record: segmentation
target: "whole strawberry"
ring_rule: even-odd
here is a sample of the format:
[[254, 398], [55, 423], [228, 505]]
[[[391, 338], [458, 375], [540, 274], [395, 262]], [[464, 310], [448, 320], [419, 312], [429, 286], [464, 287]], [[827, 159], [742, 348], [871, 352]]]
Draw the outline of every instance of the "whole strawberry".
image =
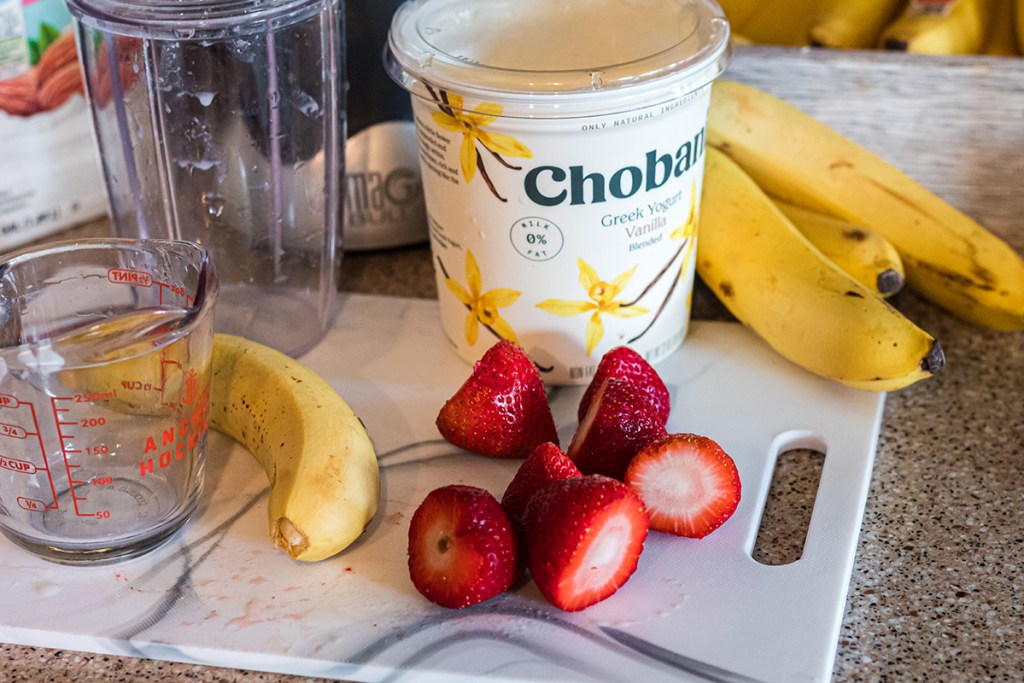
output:
[[667, 435], [661, 418], [649, 401], [646, 393], [628, 380], [609, 376], [597, 390], [575, 433], [567, 451], [568, 456], [584, 474], [601, 474], [621, 480], [634, 456], [651, 442]]
[[663, 381], [653, 367], [640, 354], [625, 346], [618, 346], [605, 353], [600, 362], [593, 378], [585, 391], [578, 408], [578, 419], [582, 421], [591, 401], [607, 377], [614, 377], [627, 380], [641, 390], [648, 398], [662, 425], [667, 424], [670, 411], [670, 395]]
[[416, 510], [410, 523], [408, 545], [408, 563], [411, 580], [419, 592], [432, 602], [448, 608], [462, 608], [487, 600], [507, 590], [519, 574], [518, 545], [512, 526], [498, 501], [487, 490], [467, 485], [449, 485], [431, 491]]
[[503, 339], [492, 346], [474, 366], [472, 374], [440, 410], [435, 423], [443, 437], [454, 445], [482, 455], [497, 457], [524, 457], [539, 444], [550, 441], [557, 444], [558, 436], [541, 377], [534, 364], [520, 346]]
[[658, 531], [693, 538], [702, 538], [720, 527], [735, 512], [741, 497], [741, 484], [736, 464], [716, 442], [704, 436], [692, 434], [673, 434], [651, 444], [636, 456], [626, 471], [625, 483], [639, 495], [647, 507], [651, 528]]
[[581, 476], [580, 471], [569, 457], [554, 443], [545, 442], [534, 449], [522, 463], [501, 498], [501, 504], [514, 526], [521, 527], [523, 515], [529, 501], [536, 492], [550, 483], [571, 477]]
[[566, 611], [582, 610], [614, 594], [635, 571], [648, 531], [648, 521], [643, 503], [630, 489], [618, 481], [600, 475], [566, 478], [544, 487], [531, 498], [523, 518], [529, 571], [540, 591], [551, 604]]

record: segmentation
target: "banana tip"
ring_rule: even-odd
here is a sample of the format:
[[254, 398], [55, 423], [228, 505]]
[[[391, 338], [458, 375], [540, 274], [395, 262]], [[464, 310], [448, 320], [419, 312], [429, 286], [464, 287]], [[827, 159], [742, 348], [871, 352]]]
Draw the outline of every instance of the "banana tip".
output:
[[286, 517], [282, 517], [278, 519], [273, 531], [273, 539], [278, 547], [287, 552], [293, 559], [297, 559], [309, 546], [309, 541], [307, 536]]
[[939, 342], [935, 340], [925, 357], [921, 361], [921, 369], [932, 375], [936, 374], [945, 367], [945, 358], [944, 353]]
[[876, 285], [879, 292], [884, 295], [889, 296], [894, 294], [901, 290], [905, 283], [903, 275], [897, 270], [892, 268], [888, 268], [877, 275]]

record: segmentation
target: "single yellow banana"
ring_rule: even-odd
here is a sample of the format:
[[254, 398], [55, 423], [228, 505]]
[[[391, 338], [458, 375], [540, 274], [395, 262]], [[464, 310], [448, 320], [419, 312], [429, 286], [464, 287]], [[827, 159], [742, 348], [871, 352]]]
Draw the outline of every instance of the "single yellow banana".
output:
[[210, 420], [211, 426], [242, 443], [262, 466], [271, 482], [268, 514], [272, 541], [296, 560], [318, 561], [342, 551], [361, 535], [376, 513], [379, 499], [379, 473], [375, 450], [360, 420], [334, 389], [311, 369], [277, 351], [240, 337], [216, 334], [214, 344]]
[[731, 81], [718, 81], [713, 85], [708, 127], [708, 143], [729, 154], [770, 196], [860, 225], [868, 225], [882, 233], [899, 250], [909, 287], [967, 321], [994, 329], [1011, 330], [1024, 328], [1024, 260], [1006, 243], [871, 152], [784, 101], [758, 89]]
[[981, 51], [986, 38], [995, 0], [947, 0], [940, 2], [933, 0], [911, 0], [901, 15], [884, 29], [879, 38], [879, 47], [889, 50], [926, 54], [976, 54]]
[[824, 0], [761, 0], [756, 9], [740, 24], [734, 26], [736, 31], [754, 44], [789, 46], [804, 46], [809, 44], [807, 32], [808, 26]]
[[1024, 52], [1024, 0], [1007, 0], [1013, 4], [1013, 21], [1016, 37], [1016, 45], [1018, 52]]
[[812, 372], [861, 389], [890, 392], [932, 375], [944, 366], [944, 356], [937, 341], [830, 261], [802, 235], [759, 187], [737, 164], [715, 148], [708, 148], [697, 246], [697, 271], [727, 308], [783, 356]]
[[903, 7], [905, 0], [833, 0], [823, 4], [810, 23], [808, 33], [811, 44], [831, 48], [860, 49], [875, 47], [880, 31], [893, 20]]
[[845, 272], [877, 295], [884, 297], [892, 296], [903, 287], [905, 280], [902, 262], [896, 249], [883, 235], [868, 227], [855, 225], [833, 217], [781, 201], [775, 201], [778, 207], [803, 235], [825, 255]]
[[984, 45], [981, 51], [984, 55], [999, 56], [1016, 56], [1020, 54], [1018, 44], [1018, 27], [1017, 23], [1020, 10], [1015, 5], [1019, 4], [1019, 0], [993, 0], [992, 13]]
[[731, 27], [737, 27], [745, 23], [758, 7], [760, 0], [719, 0], [719, 3]]

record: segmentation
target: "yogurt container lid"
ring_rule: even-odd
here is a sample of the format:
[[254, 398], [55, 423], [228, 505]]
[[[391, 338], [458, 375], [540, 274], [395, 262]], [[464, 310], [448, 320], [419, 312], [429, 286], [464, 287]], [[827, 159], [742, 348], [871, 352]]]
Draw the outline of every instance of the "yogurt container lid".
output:
[[440, 91], [451, 91], [467, 99], [484, 100], [503, 104], [502, 116], [522, 118], [572, 118], [617, 113], [674, 99], [707, 85], [725, 70], [731, 56], [728, 24], [720, 7], [712, 0], [409, 0], [394, 14], [384, 60], [390, 76], [415, 96], [435, 101]]

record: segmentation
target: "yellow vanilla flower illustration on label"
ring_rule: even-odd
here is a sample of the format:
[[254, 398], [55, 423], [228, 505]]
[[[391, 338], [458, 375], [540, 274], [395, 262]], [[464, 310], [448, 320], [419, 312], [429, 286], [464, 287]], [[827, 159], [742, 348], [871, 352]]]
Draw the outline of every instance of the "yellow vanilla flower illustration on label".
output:
[[696, 193], [696, 180], [691, 184], [690, 208], [688, 216], [684, 224], [674, 229], [669, 236], [669, 240], [676, 240], [687, 239], [695, 235], [697, 222], [696, 215], [697, 200]]
[[477, 262], [471, 251], [467, 250], [465, 268], [467, 289], [450, 277], [445, 278], [446, 286], [458, 300], [466, 306], [469, 311], [465, 321], [465, 334], [468, 345], [472, 346], [476, 344], [479, 332], [479, 325], [483, 325], [498, 337], [514, 342], [518, 342], [514, 329], [500, 316], [499, 309], [511, 306], [521, 295], [520, 291], [504, 288], [498, 288], [482, 293], [482, 276]]
[[565, 317], [572, 317], [590, 313], [585, 332], [586, 352], [588, 357], [604, 336], [604, 322], [602, 316], [607, 315], [619, 318], [632, 318], [646, 314], [649, 309], [628, 303], [617, 301], [637, 269], [636, 265], [609, 282], [601, 279], [594, 268], [582, 259], [578, 259], [579, 280], [587, 294], [588, 300], [583, 301], [548, 299], [537, 304], [537, 308], [554, 315]]
[[490, 152], [497, 162], [512, 170], [521, 170], [521, 167], [509, 164], [503, 157], [530, 158], [534, 155], [527, 146], [510, 136], [485, 129], [496, 121], [503, 113], [503, 105], [484, 101], [472, 110], [466, 110], [462, 96], [441, 90], [440, 96], [434, 96], [438, 101], [439, 110], [432, 113], [433, 121], [443, 129], [462, 135], [460, 150], [460, 165], [463, 176], [467, 183], [471, 182], [478, 169], [493, 194], [502, 201], [507, 201], [497, 191], [487, 171], [477, 143]]

